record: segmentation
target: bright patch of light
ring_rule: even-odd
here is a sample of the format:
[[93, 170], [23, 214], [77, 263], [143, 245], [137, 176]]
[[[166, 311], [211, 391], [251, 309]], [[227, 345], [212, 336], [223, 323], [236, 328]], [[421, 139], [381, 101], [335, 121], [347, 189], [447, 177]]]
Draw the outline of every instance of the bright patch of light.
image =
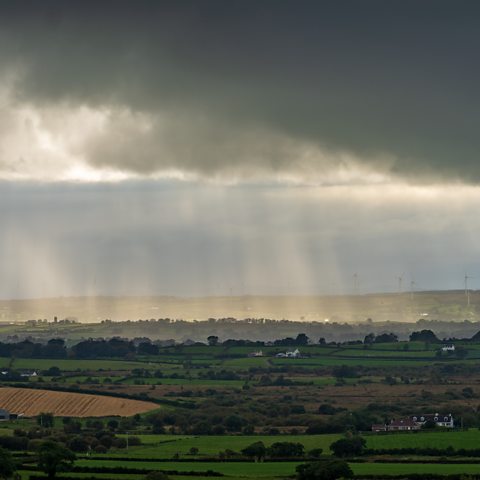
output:
[[123, 172], [104, 169], [96, 169], [84, 164], [77, 164], [68, 169], [59, 180], [64, 181], [72, 181], [89, 183], [98, 182], [116, 182], [130, 179], [133, 176]]

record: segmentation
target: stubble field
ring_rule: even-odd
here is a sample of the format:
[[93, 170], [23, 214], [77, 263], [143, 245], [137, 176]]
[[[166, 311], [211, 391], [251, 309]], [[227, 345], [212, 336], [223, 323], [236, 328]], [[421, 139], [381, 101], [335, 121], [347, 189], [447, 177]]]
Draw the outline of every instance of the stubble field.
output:
[[0, 388], [0, 405], [11, 413], [22, 414], [26, 416], [35, 416], [42, 412], [49, 412], [57, 416], [80, 417], [129, 416], [159, 408], [156, 404], [149, 402], [95, 395], [20, 388], [8, 388]]

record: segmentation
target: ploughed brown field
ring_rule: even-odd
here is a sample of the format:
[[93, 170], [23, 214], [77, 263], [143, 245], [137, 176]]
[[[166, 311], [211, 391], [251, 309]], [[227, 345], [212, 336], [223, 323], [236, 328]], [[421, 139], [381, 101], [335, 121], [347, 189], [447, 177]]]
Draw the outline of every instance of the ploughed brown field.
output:
[[97, 395], [52, 391], [35, 389], [15, 388], [0, 388], [0, 408], [5, 409], [12, 413], [28, 416], [35, 416], [42, 412], [52, 413], [56, 416], [87, 417], [120, 416], [126, 417], [156, 409], [158, 405], [150, 402]]

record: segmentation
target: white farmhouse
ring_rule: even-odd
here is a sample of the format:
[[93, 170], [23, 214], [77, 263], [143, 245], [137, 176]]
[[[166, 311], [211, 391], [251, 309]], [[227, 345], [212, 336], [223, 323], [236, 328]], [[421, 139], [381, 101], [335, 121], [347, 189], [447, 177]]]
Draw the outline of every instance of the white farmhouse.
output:
[[449, 345], [445, 345], [442, 347], [442, 351], [445, 352], [454, 352], [455, 350], [455, 345], [451, 344]]

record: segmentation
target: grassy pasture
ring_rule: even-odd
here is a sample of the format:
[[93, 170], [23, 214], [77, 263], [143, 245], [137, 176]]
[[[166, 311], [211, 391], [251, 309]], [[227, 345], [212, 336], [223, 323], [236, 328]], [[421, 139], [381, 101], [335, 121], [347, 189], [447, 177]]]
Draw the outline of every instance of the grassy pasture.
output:
[[[55, 359], [24, 359], [20, 358], [13, 361], [13, 369], [18, 369], [45, 370], [53, 366], [57, 366], [64, 371], [69, 371], [84, 370], [88, 371], [109, 370], [130, 370], [136, 368], [148, 368], [155, 369], [158, 367], [141, 362], [118, 360], [99, 360]], [[12, 360], [8, 358], [0, 358], [0, 368], [8, 367]]]
[[247, 369], [250, 367], [268, 367], [269, 361], [274, 359], [263, 357], [255, 357], [249, 358], [241, 358], [225, 359], [222, 363], [222, 367], [233, 368], [242, 368]]
[[480, 474], [480, 464], [433, 464], [411, 463], [349, 463], [355, 475], [365, 475], [369, 474], [380, 475], [406, 475], [414, 473], [423, 474], [438, 474], [442, 475], [457, 474]]
[[[143, 480], [146, 475], [140, 474], [122, 474], [100, 473], [95, 473], [94, 475], [95, 479], [110, 479], [113, 477], [117, 480]], [[92, 479], [92, 473], [61, 472], [61, 476], [66, 476], [70, 478], [85, 478]], [[30, 471], [20, 471], [19, 472], [21, 480], [28, 480], [33, 473]], [[40, 472], [35, 472], [35, 475], [45, 477], [46, 480], [48, 477]], [[178, 476], [174, 476], [170, 478], [177, 480], [181, 478]], [[203, 477], [195, 477], [195, 479], [200, 479]]]
[[366, 357], [360, 358], [326, 357], [322, 358], [318, 357], [314, 357], [310, 358], [298, 359], [271, 358], [271, 363], [276, 366], [284, 366], [288, 365], [295, 366], [300, 366], [304, 368], [317, 368], [323, 366], [338, 366], [342, 365], [357, 366], [393, 367], [404, 366], [421, 366], [430, 365], [433, 361], [424, 360], [426, 361], [410, 359], [401, 360], [397, 359], [379, 358], [372, 358]]
[[[199, 449], [198, 457], [216, 455], [221, 450], [229, 449], [237, 452], [254, 442], [261, 441], [268, 447], [273, 443], [285, 441], [302, 443], [307, 451], [316, 448], [321, 448], [327, 454], [332, 443], [343, 436], [339, 434], [325, 434], [323, 435], [276, 435], [232, 436], [189, 436], [167, 435], [138, 435], [142, 441], [142, 445], [129, 448], [129, 456], [133, 458], [169, 458], [176, 454], [189, 457], [189, 451], [193, 446]], [[480, 443], [480, 430], [472, 429], [466, 431], [406, 433], [379, 435], [372, 434], [365, 436], [368, 448], [376, 449], [387, 448], [425, 448], [429, 447], [444, 448], [451, 446], [456, 449], [462, 448], [469, 449], [477, 448]], [[108, 456], [125, 455], [124, 450], [108, 453]]]
[[[370, 350], [379, 351], [387, 351], [410, 352], [414, 352], [425, 351], [425, 343], [416, 341], [415, 342], [401, 341], [403, 342], [385, 343], [375, 343], [371, 345]], [[365, 345], [361, 344], [356, 344], [354, 345], [349, 345], [348, 348], [350, 349], [363, 350]], [[428, 344], [428, 350], [436, 350], [437, 345], [433, 344]], [[404, 350], [405, 345], [408, 345], [407, 350]]]
[[362, 349], [353, 349], [349, 348], [347, 349], [340, 349], [336, 352], [332, 353], [331, 357], [379, 358], [383, 358], [390, 359], [392, 356], [402, 360], [414, 359], [412, 360], [421, 359], [431, 359], [435, 358], [435, 352], [430, 350], [416, 351], [388, 350], [376, 350], [372, 348]]
[[[117, 480], [144, 480], [145, 476], [144, 474], [127, 474], [95, 473], [93, 478], [100, 479], [110, 479], [114, 478]], [[169, 475], [169, 478], [173, 480], [192, 480], [192, 478], [196, 480], [212, 480], [212, 476], [194, 475], [196, 477], [179, 475]], [[92, 473], [61, 472], [61, 476], [76, 479], [92, 478]], [[18, 471], [21, 480], [28, 480], [33, 473], [30, 471], [22, 471]], [[244, 478], [243, 476], [229, 476], [228, 480], [240, 480]], [[262, 477], [262, 480], [274, 480], [276, 477]], [[48, 478], [40, 472], [35, 472], [35, 475], [44, 477], [46, 479]]]
[[[267, 477], [278, 477], [283, 478], [294, 474], [296, 466], [303, 462], [264, 462], [260, 463], [250, 462], [141, 462], [131, 461], [127, 462], [107, 460], [78, 460], [77, 465], [93, 467], [107, 467], [126, 466], [151, 470], [171, 470], [204, 472], [212, 470], [228, 476], [260, 478]], [[411, 463], [349, 463], [355, 475], [365, 475], [369, 474], [382, 475], [406, 475], [414, 473], [430, 474], [480, 474], [480, 464], [433, 464]]]
[[425, 448], [429, 447], [440, 448], [446, 448], [450, 446], [456, 449], [464, 448], [469, 449], [479, 448], [480, 442], [480, 430], [476, 429], [471, 429], [467, 431], [424, 432], [414, 433], [382, 434], [370, 435], [365, 437], [367, 441], [367, 447], [375, 449], [408, 448]]
[[[306, 451], [316, 448], [321, 448], [328, 453], [330, 444], [342, 436], [338, 434], [327, 434], [325, 435], [277, 435], [273, 436], [269, 435], [241, 436], [183, 436], [161, 435], [139, 435], [142, 441], [143, 445], [129, 448], [128, 455], [133, 458], [169, 458], [176, 454], [191, 457], [188, 452], [193, 446], [199, 449], [198, 457], [213, 455], [217, 455], [221, 450], [229, 449], [237, 452], [254, 442], [262, 441], [267, 447], [276, 442], [297, 442], [302, 443], [305, 447]], [[120, 450], [115, 453], [110, 453], [106, 456], [111, 456], [115, 455], [124, 456], [125, 452]]]
[[100, 467], [118, 467], [127, 466], [133, 468], [137, 468], [151, 470], [164, 470], [193, 471], [204, 472], [211, 470], [221, 473], [228, 476], [243, 476], [257, 478], [268, 476], [285, 476], [294, 474], [296, 466], [303, 462], [264, 462], [260, 463], [252, 462], [169, 462], [122, 461], [90, 459], [91, 460], [79, 460], [75, 463], [80, 466], [87, 466], [91, 468]]
[[[99, 460], [79, 460], [75, 464], [90, 467], [111, 467], [128, 465], [129, 467], [150, 470], [170, 470], [204, 472], [211, 470], [222, 473], [232, 480], [239, 480], [245, 478], [262, 478], [262, 480], [272, 480], [294, 475], [296, 466], [302, 462], [266, 462], [262, 463], [246, 462], [141, 462], [130, 461], [128, 462]], [[411, 463], [349, 463], [355, 475], [408, 475], [413, 473], [432, 474], [480, 474], [480, 464], [433, 464]], [[141, 480], [144, 476], [140, 474], [114, 474], [94, 473], [95, 478], [110, 478], [114, 477], [120, 480]], [[62, 473], [71, 478], [91, 478], [92, 473], [70, 473]], [[174, 475], [170, 477], [175, 480], [191, 480], [191, 476]], [[22, 480], [27, 479], [32, 472], [20, 472]], [[211, 477], [195, 476], [194, 478], [200, 480], [211, 479]]]

